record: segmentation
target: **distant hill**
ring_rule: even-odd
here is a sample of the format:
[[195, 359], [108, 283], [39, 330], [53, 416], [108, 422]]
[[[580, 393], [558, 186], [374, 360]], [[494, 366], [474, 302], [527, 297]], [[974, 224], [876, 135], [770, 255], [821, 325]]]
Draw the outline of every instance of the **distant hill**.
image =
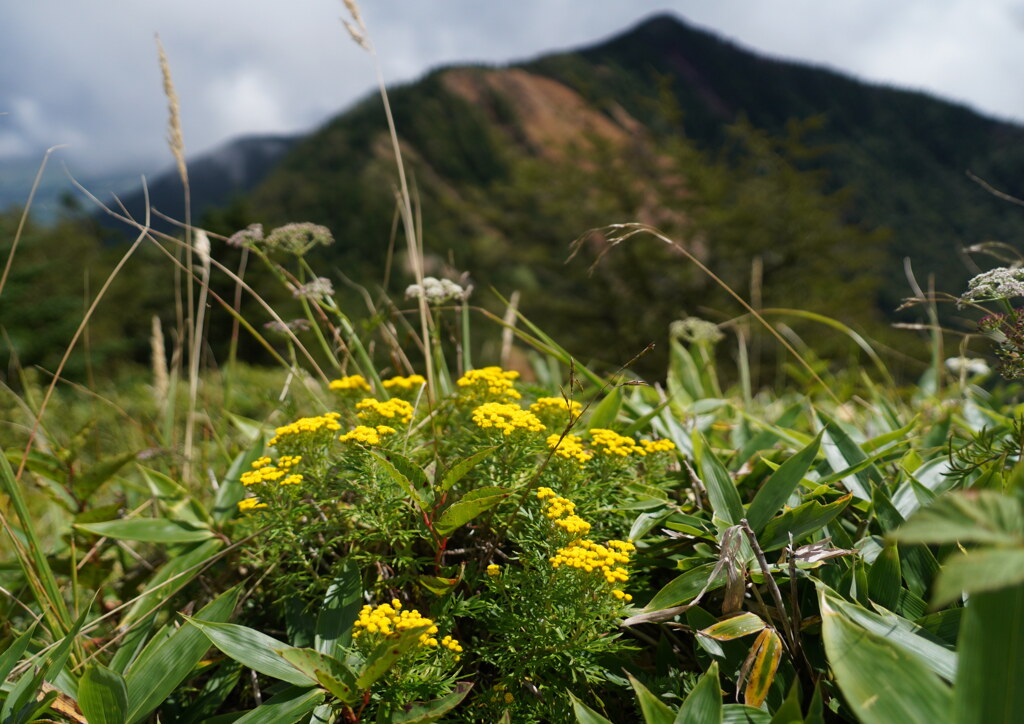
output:
[[[591, 278], [586, 270], [607, 242], [592, 238], [580, 258], [565, 266], [569, 243], [588, 228], [639, 219], [665, 229], [742, 293], [758, 295], [765, 306], [807, 306], [884, 337], [892, 311], [909, 292], [901, 260], [909, 257], [922, 284], [935, 274], [936, 288], [958, 293], [969, 273], [958, 258], [958, 247], [992, 238], [1013, 242], [1024, 236], [1024, 216], [968, 180], [967, 169], [1011, 193], [1024, 188], [1024, 129], [926, 95], [865, 83], [833, 71], [757, 55], [669, 15], [657, 15], [604, 43], [502, 68], [448, 67], [391, 91], [392, 107], [423, 214], [424, 239], [437, 274], [469, 270], [479, 290], [523, 291], [523, 308], [585, 356], [621, 363], [652, 340], [663, 340], [668, 322], [686, 313], [738, 315], [739, 309], [694, 268], [655, 242], [633, 242], [613, 250]], [[239, 142], [229, 163], [224, 154], [192, 164], [193, 194], [200, 208], [218, 207], [206, 220], [225, 234], [253, 220], [273, 225], [302, 220], [328, 225], [340, 241], [320, 262], [362, 281], [382, 278], [393, 220], [395, 173], [380, 99], [371, 96], [304, 138]], [[157, 207], [175, 215], [175, 182], [156, 181], [151, 188]]]

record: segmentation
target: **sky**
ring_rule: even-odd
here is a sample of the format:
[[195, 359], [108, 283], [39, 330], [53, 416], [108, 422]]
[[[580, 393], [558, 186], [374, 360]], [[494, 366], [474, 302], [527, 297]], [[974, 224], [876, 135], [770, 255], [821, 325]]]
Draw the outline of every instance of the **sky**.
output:
[[[186, 152], [194, 156], [241, 135], [307, 132], [371, 91], [376, 81], [371, 57], [351, 40], [339, 20], [347, 14], [342, 0], [49, 0], [0, 0], [0, 114], [0, 160], [39, 158], [46, 147], [68, 144], [55, 154], [78, 175], [118, 172], [152, 173], [173, 163], [166, 142], [167, 106], [157, 59], [155, 36], [158, 32], [169, 60], [180, 103]], [[928, 92], [966, 104], [988, 115], [1024, 122], [1024, 0], [373, 0], [362, 0], [361, 11], [387, 83], [415, 80], [434, 66], [466, 62], [507, 63], [608, 38], [657, 12], [667, 11], [762, 54], [823, 65], [869, 81]]]

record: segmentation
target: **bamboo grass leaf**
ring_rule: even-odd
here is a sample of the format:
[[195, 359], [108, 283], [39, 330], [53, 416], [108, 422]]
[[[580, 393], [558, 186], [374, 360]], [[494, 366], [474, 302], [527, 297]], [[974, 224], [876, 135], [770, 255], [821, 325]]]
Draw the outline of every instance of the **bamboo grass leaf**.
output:
[[115, 539], [155, 543], [185, 543], [203, 541], [214, 537], [214, 532], [205, 526], [191, 525], [175, 520], [147, 518], [133, 518], [87, 524], [76, 524], [75, 528], [96, 535]]
[[646, 724], [673, 724], [675, 716], [672, 710], [652, 693], [640, 682], [629, 674], [629, 680], [636, 694]]
[[741, 499], [734, 483], [727, 469], [712, 451], [708, 442], [699, 432], [695, 431], [693, 437], [693, 443], [697, 465], [712, 508], [716, 516], [730, 525], [736, 525], [744, 516]]
[[392, 724], [420, 724], [438, 719], [456, 707], [466, 697], [474, 685], [470, 682], [458, 682], [450, 694], [431, 701], [406, 704], [399, 707], [402, 711], [393, 713], [390, 720]]
[[233, 724], [294, 724], [302, 720], [321, 704], [325, 697], [324, 690], [317, 688], [306, 688], [291, 686], [276, 694], [260, 706], [249, 711], [239, 718], [233, 720]]
[[748, 507], [746, 514], [748, 522], [755, 532], [760, 533], [768, 522], [782, 507], [797, 488], [818, 454], [824, 432], [822, 431], [813, 441], [783, 463], [763, 484]]
[[735, 616], [728, 618], [700, 631], [699, 634], [721, 641], [728, 641], [762, 631], [766, 626], [765, 621], [755, 614], [746, 612]]
[[781, 639], [775, 631], [766, 627], [759, 635], [750, 651], [753, 659], [744, 693], [744, 703], [749, 706], [759, 707], [766, 699], [780, 662], [783, 648]]
[[283, 656], [281, 652], [292, 648], [274, 638], [253, 629], [239, 625], [221, 622], [206, 622], [195, 618], [185, 617], [189, 624], [197, 628], [217, 649], [245, 666], [258, 672], [298, 686], [309, 686], [315, 684], [314, 680], [296, 670]]
[[79, 683], [77, 702], [89, 724], [125, 724], [127, 716], [128, 702], [126, 685], [122, 675], [102, 665], [88, 667]]
[[571, 693], [569, 695], [571, 700], [577, 724], [612, 724], [612, 722], [581, 702], [576, 696]]
[[718, 662], [714, 661], [692, 689], [677, 713], [672, 724], [721, 724], [723, 716], [722, 707], [722, 697], [718, 669]]

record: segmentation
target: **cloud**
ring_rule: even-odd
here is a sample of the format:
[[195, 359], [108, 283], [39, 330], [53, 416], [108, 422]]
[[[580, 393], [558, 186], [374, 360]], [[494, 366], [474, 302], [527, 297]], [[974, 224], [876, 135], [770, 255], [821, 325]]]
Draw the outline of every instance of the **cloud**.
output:
[[[97, 172], [127, 166], [146, 173], [171, 162], [166, 146], [166, 111], [153, 37], [159, 31], [168, 55], [181, 104], [186, 147], [190, 153], [203, 152], [239, 134], [298, 131], [311, 128], [374, 89], [375, 75], [370, 56], [350, 40], [339, 22], [345, 8], [339, 0], [309, 0], [287, 3], [270, 0], [177, 0], [171, 3], [106, 0], [102, 3], [47, 0], [1, 4], [0, 16], [0, 112], [0, 158], [29, 154], [59, 143], [71, 143], [71, 164]], [[436, 65], [463, 62], [503, 63], [591, 43], [614, 34], [654, 12], [667, 10], [751, 48], [776, 56], [823, 64], [868, 80], [924, 89], [1004, 117], [1024, 119], [1024, 89], [1019, 90], [1018, 71], [1024, 64], [1024, 6], [1020, 0], [865, 0], [855, 3], [790, 0], [770, 3], [745, 0], [521, 0], [514, 3], [466, 0], [366, 0], [362, 8], [387, 81], [410, 81]]]

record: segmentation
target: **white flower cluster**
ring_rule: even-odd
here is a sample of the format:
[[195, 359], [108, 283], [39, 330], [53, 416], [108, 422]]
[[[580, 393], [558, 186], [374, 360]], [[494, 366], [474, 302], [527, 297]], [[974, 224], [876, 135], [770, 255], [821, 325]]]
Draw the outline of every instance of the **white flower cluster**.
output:
[[439, 305], [451, 300], [460, 300], [465, 298], [467, 294], [463, 287], [449, 279], [437, 279], [433, 277], [424, 277], [422, 285], [414, 284], [407, 287], [406, 298], [411, 299], [425, 298], [429, 304]]
[[968, 291], [962, 296], [961, 300], [984, 301], [1017, 297], [1024, 297], [1024, 268], [1012, 268], [1000, 267], [983, 273], [970, 280], [968, 284]]
[[954, 357], [945, 359], [946, 369], [951, 373], [957, 375], [963, 373], [968, 376], [985, 375], [990, 373], [991, 369], [984, 359], [976, 358]]
[[323, 300], [334, 295], [334, 291], [332, 283], [328, 278], [322, 277], [318, 277], [312, 281], [296, 287], [293, 291], [293, 298], [304, 298], [319, 301]]

